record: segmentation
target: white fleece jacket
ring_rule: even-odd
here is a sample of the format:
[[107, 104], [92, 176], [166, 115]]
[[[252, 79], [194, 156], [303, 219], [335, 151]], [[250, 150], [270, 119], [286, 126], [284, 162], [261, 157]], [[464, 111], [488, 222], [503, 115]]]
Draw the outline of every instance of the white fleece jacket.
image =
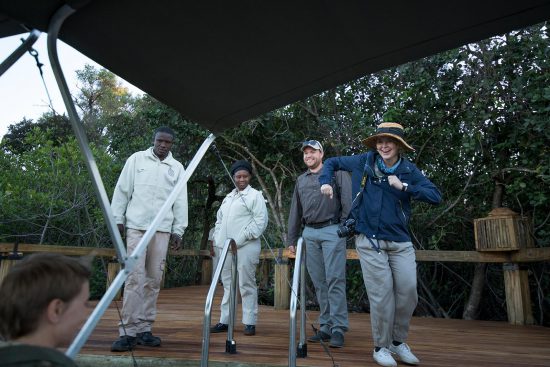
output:
[[214, 234], [214, 243], [216, 247], [222, 248], [226, 239], [231, 238], [235, 240], [237, 247], [241, 247], [247, 244], [254, 243], [260, 244], [259, 238], [266, 228], [268, 221], [268, 215], [264, 197], [261, 192], [253, 188], [249, 185], [244, 190], [240, 192], [235, 189], [226, 196], [221, 205], [217, 213], [217, 219]]

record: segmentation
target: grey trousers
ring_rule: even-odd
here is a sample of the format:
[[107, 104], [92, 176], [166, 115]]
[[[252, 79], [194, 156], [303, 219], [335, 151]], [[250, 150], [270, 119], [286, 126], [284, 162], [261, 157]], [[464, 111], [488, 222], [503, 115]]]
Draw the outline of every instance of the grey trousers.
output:
[[[259, 256], [261, 251], [261, 247], [259, 240], [254, 243], [249, 243], [237, 249], [238, 287], [242, 301], [242, 323], [246, 325], [256, 325], [258, 313], [258, 289], [255, 275], [257, 266], [259, 262]], [[229, 250], [221, 275], [223, 285], [224, 289], [224, 293], [221, 304], [221, 308], [220, 323], [228, 324], [229, 320], [229, 309], [232, 261], [233, 255]], [[215, 247], [215, 254], [220, 262], [221, 248]]]
[[331, 225], [323, 228], [317, 229], [305, 226], [302, 236], [306, 244], [306, 263], [308, 271], [314, 285], [318, 302], [320, 306], [319, 324], [321, 331], [330, 334], [335, 331], [346, 332], [349, 328], [346, 293], [346, 241], [336, 235], [337, 225]]
[[[135, 334], [150, 331], [156, 318], [157, 310], [156, 305], [157, 301], [164, 269], [170, 234], [162, 232], [156, 232], [150, 242], [144, 254], [137, 262], [133, 271], [129, 274], [125, 284], [123, 297], [122, 316], [122, 323], [119, 324], [119, 335], [137, 336]], [[136, 230], [128, 228], [126, 232], [127, 251], [129, 255], [137, 246], [145, 231]]]
[[406, 342], [408, 335], [410, 321], [418, 301], [415, 251], [411, 242], [396, 242], [380, 240], [378, 244], [381, 250], [380, 254], [375, 251], [365, 235], [361, 234], [356, 236], [356, 247], [360, 260], [364, 280], [370, 305], [370, 313], [373, 339], [375, 347], [388, 347], [392, 341]]

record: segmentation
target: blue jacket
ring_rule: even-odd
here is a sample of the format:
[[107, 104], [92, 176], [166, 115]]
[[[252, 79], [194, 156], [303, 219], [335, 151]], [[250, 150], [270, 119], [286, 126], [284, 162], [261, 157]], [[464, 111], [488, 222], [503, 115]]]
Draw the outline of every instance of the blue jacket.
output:
[[403, 182], [409, 185], [406, 192], [401, 191], [390, 186], [386, 177], [376, 178], [374, 171], [375, 157], [379, 154], [373, 151], [357, 155], [329, 158], [324, 163], [322, 173], [319, 179], [320, 184], [331, 184], [331, 178], [334, 171], [343, 170], [352, 172], [352, 189], [354, 199], [360, 189], [362, 176], [366, 168], [367, 180], [360, 203], [356, 204], [356, 231], [374, 239], [402, 242], [410, 241], [410, 236], [408, 230], [408, 224], [411, 214], [410, 200], [413, 199], [433, 204], [439, 204], [441, 200], [441, 194], [434, 184], [428, 179], [423, 174], [413, 163], [403, 158], [394, 174]]

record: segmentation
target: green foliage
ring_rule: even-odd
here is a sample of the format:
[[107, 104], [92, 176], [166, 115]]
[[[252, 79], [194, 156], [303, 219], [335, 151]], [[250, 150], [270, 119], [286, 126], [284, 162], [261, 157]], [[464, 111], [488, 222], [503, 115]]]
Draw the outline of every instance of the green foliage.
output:
[[[0, 200], [2, 211], [0, 226], [0, 241], [7, 242], [20, 241], [30, 243], [41, 243], [64, 244], [75, 246], [98, 245], [101, 241], [100, 236], [97, 232], [103, 221], [97, 214], [97, 204], [90, 180], [83, 162], [75, 139], [70, 137], [61, 145], [51, 140], [49, 134], [36, 127], [23, 140], [26, 149], [20, 154], [15, 155], [4, 151], [0, 157], [3, 173], [0, 177]], [[101, 171], [107, 173], [103, 181], [108, 185], [112, 185], [113, 181], [109, 179], [111, 159], [101, 150], [92, 148]]]

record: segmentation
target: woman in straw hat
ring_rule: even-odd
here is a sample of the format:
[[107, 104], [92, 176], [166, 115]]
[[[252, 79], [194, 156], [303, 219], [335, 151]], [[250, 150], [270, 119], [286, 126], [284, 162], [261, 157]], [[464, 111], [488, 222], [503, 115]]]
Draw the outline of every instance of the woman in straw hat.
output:
[[332, 197], [333, 191], [330, 183], [334, 171], [343, 170], [352, 172], [352, 178], [354, 195], [360, 192], [353, 205], [353, 215], [355, 220], [356, 248], [359, 256], [370, 305], [372, 332], [375, 348], [372, 356], [378, 364], [384, 366], [396, 366], [395, 355], [404, 363], [419, 364], [419, 360], [411, 351], [406, 343], [411, 318], [418, 301], [416, 275], [415, 251], [407, 228], [411, 212], [410, 203], [411, 199], [437, 204], [441, 202], [441, 194], [432, 182], [425, 177], [417, 167], [403, 156], [403, 152], [411, 152], [415, 150], [404, 140], [403, 128], [399, 123], [383, 122], [377, 128], [375, 133], [362, 142], [372, 150], [358, 155], [332, 158], [325, 160], [322, 174], [319, 179], [322, 193]]

